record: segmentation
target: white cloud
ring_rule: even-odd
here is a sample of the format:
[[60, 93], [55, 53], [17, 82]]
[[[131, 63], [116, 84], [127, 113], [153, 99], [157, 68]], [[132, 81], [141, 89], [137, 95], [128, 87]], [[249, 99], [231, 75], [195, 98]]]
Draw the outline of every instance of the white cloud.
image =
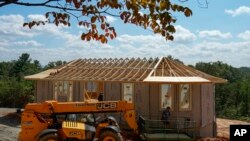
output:
[[136, 36], [126, 35], [121, 35], [116, 40], [117, 44], [105, 44], [103, 45], [96, 42], [89, 42], [81, 41], [76, 39], [68, 44], [64, 42], [60, 43], [58, 48], [37, 47], [15, 48], [0, 48], [0, 60], [5, 60], [9, 58], [9, 60], [15, 59], [19, 57], [24, 51], [30, 54], [32, 59], [36, 59], [40, 61], [43, 65], [47, 64], [49, 61], [64, 60], [68, 61], [81, 58], [104, 58], [117, 57], [117, 58], [124, 57], [122, 58], [131, 57], [156, 57], [172, 55], [175, 58], [177, 58], [183, 61], [187, 64], [194, 64], [197, 62], [202, 61], [207, 62], [220, 60], [236, 67], [245, 66], [249, 66], [250, 54], [250, 41], [239, 42], [235, 42], [223, 43], [216, 41], [203, 41], [196, 44], [182, 44], [166, 41], [161, 37], [157, 35], [140, 35]]
[[[5, 36], [1, 38], [6, 38], [7, 35], [8, 37], [8, 38], [13, 40], [14, 39], [22, 37], [27, 37], [31, 38], [43, 35], [52, 37], [59, 38], [66, 40], [69, 40], [75, 37], [67, 32], [63, 30], [68, 28], [69, 27], [60, 26], [56, 26], [53, 24], [49, 24], [37, 26], [32, 27], [32, 29], [30, 29], [27, 27], [23, 27], [23, 23], [25, 22], [24, 17], [20, 15], [2, 15], [4, 16], [0, 16], [0, 36]], [[42, 15], [35, 14], [37, 15], [28, 15], [28, 17], [31, 21], [32, 19], [36, 20], [46, 18]]]
[[226, 8], [225, 13], [232, 15], [232, 17], [233, 17], [244, 14], [250, 14], [250, 7], [244, 6], [242, 6], [234, 10], [227, 9]]
[[33, 37], [34, 35], [34, 33], [30, 32], [26, 32], [30, 29], [26, 28], [24, 28], [23, 25], [24, 21], [24, 17], [20, 15], [4, 15], [0, 16], [0, 36], [7, 36], [11, 38], [15, 37], [16, 36], [20, 36]]
[[[118, 41], [123, 42], [129, 44], [141, 43], [146, 44], [150, 44], [150, 42], [153, 46], [157, 47], [158, 45], [165, 44], [168, 42], [173, 42], [171, 41], [166, 41], [165, 38], [158, 34], [150, 35], [137, 35], [133, 36], [125, 34], [124, 35], [118, 36], [117, 39]], [[176, 28], [176, 33], [172, 36], [174, 36], [174, 40], [173, 43], [181, 43], [179, 44], [185, 43], [189, 43], [193, 42], [196, 38], [196, 36], [195, 34], [191, 32], [187, 29], [179, 25], [178, 25], [174, 28]]]
[[1, 22], [5, 22], [4, 23], [8, 22], [15, 23], [19, 23], [24, 21], [24, 17], [20, 15], [1, 15], [0, 18]]
[[[30, 54], [32, 59], [39, 60], [44, 65], [50, 61], [63, 60], [69, 61], [74, 59], [83, 58], [106, 58], [115, 57], [119, 58], [134, 57], [156, 57], [172, 55], [173, 57], [181, 60], [188, 64], [193, 64], [200, 61], [215, 61], [219, 60], [237, 67], [240, 66], [250, 66], [249, 62], [250, 58], [250, 41], [220, 43], [221, 40], [204, 41], [196, 42], [196, 35], [189, 30], [181, 26], [177, 25], [176, 28], [177, 32], [174, 34], [175, 40], [173, 41], [167, 41], [160, 35], [153, 34], [151, 35], [130, 35], [126, 34], [120, 35], [114, 40], [109, 41], [108, 44], [103, 44], [93, 41], [88, 42], [80, 40], [80, 34], [72, 34], [68, 32], [62, 27], [57, 27], [51, 24], [43, 26], [35, 27], [32, 30], [23, 28], [21, 23], [24, 21], [24, 17], [17, 15], [10, 15], [6, 16], [0, 16], [0, 60], [10, 60], [17, 59], [22, 53], [26, 52]], [[221, 36], [223, 40], [228, 37], [227, 33], [216, 32], [212, 34], [208, 30], [207, 34], [210, 36]], [[3, 29], [8, 31], [9, 34], [3, 33]], [[243, 35], [239, 34], [240, 39], [244, 37]], [[33, 36], [27, 36], [27, 34], [31, 34]], [[14, 23], [10, 18], [16, 21]], [[244, 34], [250, 34], [249, 31]], [[19, 30], [19, 32], [13, 32]], [[20, 46], [26, 46], [24, 47], [18, 47]], [[22, 34], [19, 33], [21, 30]], [[14, 31], [11, 30], [12, 27]]]
[[[24, 17], [20, 15], [4, 15], [0, 16], [0, 17], [0, 38], [7, 40], [12, 43], [8, 45], [11, 46], [14, 42], [16, 42], [15, 45], [25, 46], [30, 45], [37, 46], [41, 46], [41, 44], [34, 42], [37, 38], [46, 38], [49, 40], [48, 41], [53, 38], [52, 42], [54, 39], [63, 40], [63, 42], [70, 42], [73, 40], [79, 40], [80, 36], [73, 35], [64, 30], [69, 28], [62, 26], [56, 26], [53, 24], [49, 24], [37, 26], [32, 27], [32, 30], [27, 27], [23, 27], [23, 23], [25, 22]], [[27, 15], [28, 19], [33, 20], [38, 20], [45, 18], [43, 17], [45, 16], [36, 14], [37, 15]], [[22, 40], [27, 40], [26, 37], [27, 37], [33, 40], [33, 41], [24, 41]]]
[[134, 36], [126, 34], [124, 34], [119, 36], [115, 39], [123, 43], [131, 44], [135, 44], [140, 43], [146, 44], [154, 42], [160, 43], [158, 42], [165, 42], [165, 39], [160, 35], [154, 34], [156, 35], [134, 35]]
[[0, 37], [0, 47], [3, 47], [8, 46], [8, 40], [2, 39]]
[[250, 56], [248, 55], [250, 52], [250, 42], [247, 41], [243, 42], [228, 42], [226, 43], [215, 40], [213, 41], [205, 41], [197, 42], [190, 44], [181, 44], [178, 42], [173, 42], [165, 41], [161, 36], [151, 35], [140, 35], [136, 36], [126, 35], [122, 35], [117, 38], [120, 45], [118, 49], [122, 52], [123, 50], [123, 56], [128, 57], [156, 57], [172, 55], [173, 57], [178, 58], [188, 64], [194, 64], [201, 61], [205, 62], [216, 61], [222, 61], [236, 67], [245, 66], [250, 66], [249, 62]]
[[23, 46], [36, 47], [41, 46], [43, 45], [37, 42], [38, 41], [31, 40], [29, 41], [21, 41], [13, 42], [12, 44], [15, 46]]
[[65, 40], [66, 44], [65, 42], [65, 47], [78, 48], [89, 48], [93, 49], [97, 48], [108, 49], [114, 48], [111, 45], [107, 44], [103, 44], [99, 42], [93, 40], [89, 41], [84, 41], [80, 39], [80, 35], [70, 35], [69, 33], [68, 37], [64, 37], [68, 40]]
[[118, 46], [113, 48], [117, 48], [117, 51], [124, 57], [155, 57], [166, 56], [173, 53], [171, 48], [167, 41], [160, 35], [154, 35], [156, 34], [150, 35], [133, 35], [135, 36], [124, 34], [126, 35], [122, 35], [118, 36], [116, 40], [118, 41]]
[[232, 37], [231, 33], [227, 32], [228, 33], [222, 33], [221, 31], [217, 30], [203, 30], [205, 31], [200, 31], [199, 33], [199, 37], [208, 39], [212, 39], [216, 40], [221, 39], [227, 39], [232, 38]]
[[32, 59], [35, 60], [39, 60], [42, 65], [46, 65], [48, 62], [52, 61], [61, 60], [70, 61], [75, 59], [84, 58], [92, 58], [97, 57], [95, 58], [100, 58], [107, 57], [105, 58], [115, 57], [119, 57], [121, 54], [116, 51], [116, 49], [105, 48], [99, 47], [92, 47], [72, 48], [68, 48], [64, 46], [56, 48], [39, 47], [35, 47], [17, 48], [3, 48], [3, 50], [0, 46], [0, 60], [12, 60], [16, 59], [23, 53], [29, 53]]
[[248, 55], [250, 52], [250, 42], [233, 42], [223, 43], [216, 41], [203, 41], [198, 43], [190, 45], [177, 45], [172, 48], [167, 49], [172, 50], [173, 54], [174, 57], [178, 58], [183, 61], [187, 64], [194, 64], [201, 61], [204, 62], [223, 61], [221, 62], [227, 63], [235, 67], [248, 66], [250, 66], [249, 62], [250, 56]]
[[[24, 45], [31, 44], [36, 46], [41, 44], [33, 42], [37, 38], [46, 38], [49, 40], [48, 41], [53, 38], [54, 39], [50, 41], [52, 41], [56, 39], [61, 40], [64, 42], [72, 43], [71, 42], [81, 41], [80, 39], [80, 35], [75, 35], [68, 33], [70, 32], [65, 31], [66, 27], [62, 26], [58, 26], [58, 27], [53, 24], [49, 24], [37, 26], [35, 26], [31, 29], [22, 26], [25, 21], [23, 16], [19, 15], [4, 15], [0, 16], [0, 34], [1, 40], [5, 40], [4, 45], [7, 41], [12, 43], [12, 46], [14, 41], [16, 45]], [[30, 15], [26, 16], [31, 20], [34, 19], [41, 19], [45, 16], [36, 14], [37, 15]], [[25, 37], [32, 38], [32, 42], [28, 41], [30, 42], [23, 41], [23, 38], [27, 38]], [[21, 40], [22, 41], [17, 41], [17, 40]], [[2, 41], [1, 46], [3, 43]]]
[[192, 32], [185, 28], [179, 25], [177, 25], [176, 27], [175, 25], [176, 31], [176, 33], [174, 35], [174, 42], [181, 43], [188, 43], [192, 42], [196, 39], [196, 35], [192, 33]]
[[46, 21], [46, 19], [44, 15], [36, 14], [30, 14], [32, 15], [28, 15], [29, 22], [30, 21]]
[[117, 19], [115, 17], [109, 16], [107, 14], [106, 19], [108, 23], [112, 23], [116, 21]]
[[77, 23], [77, 28], [82, 29], [85, 31], [89, 31], [87, 30], [91, 29], [91, 27], [87, 27], [82, 25], [80, 27]]
[[239, 32], [238, 37], [245, 40], [250, 40], [250, 31], [248, 30], [242, 33], [240, 33]]

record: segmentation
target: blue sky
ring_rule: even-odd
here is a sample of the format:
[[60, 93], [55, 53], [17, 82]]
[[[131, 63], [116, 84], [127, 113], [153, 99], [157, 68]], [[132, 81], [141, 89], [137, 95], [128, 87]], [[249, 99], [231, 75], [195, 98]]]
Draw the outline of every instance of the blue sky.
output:
[[[208, 8], [201, 8], [197, 1], [193, 0], [183, 3], [178, 2], [178, 0], [174, 0], [181, 4], [185, 5], [191, 8], [193, 12], [193, 17], [185, 18], [182, 14], [174, 13], [174, 15], [177, 19], [176, 27], [177, 31], [175, 34], [175, 41], [166, 41], [163, 37], [154, 34], [150, 31], [133, 25], [123, 24], [120, 19], [112, 17], [107, 17], [110, 22], [116, 29], [118, 36], [113, 40], [109, 40], [107, 44], [102, 44], [94, 41], [88, 42], [80, 40], [80, 35], [84, 29], [78, 27], [74, 24], [70, 27], [58, 27], [49, 24], [31, 29], [23, 28], [22, 24], [30, 19], [44, 19], [43, 14], [49, 9], [34, 7], [23, 7], [11, 5], [0, 8], [0, 61], [7, 61], [17, 59], [22, 53], [26, 52], [30, 54], [32, 59], [38, 59], [42, 65], [46, 65], [49, 61], [64, 60], [68, 61], [81, 58], [93, 58], [99, 57], [103, 58], [118, 57], [143, 57], [158, 57], [170, 55], [181, 60], [186, 64], [194, 64], [198, 62], [206, 62], [221, 61], [236, 67], [250, 66], [250, 4], [249, 0], [208, 0]], [[199, 2], [204, 2], [203, 0]]]

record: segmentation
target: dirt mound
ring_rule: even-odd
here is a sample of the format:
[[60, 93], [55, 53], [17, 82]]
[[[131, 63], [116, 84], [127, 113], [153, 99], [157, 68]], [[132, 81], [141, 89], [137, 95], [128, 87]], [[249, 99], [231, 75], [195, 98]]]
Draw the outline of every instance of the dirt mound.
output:
[[233, 120], [225, 119], [218, 118], [216, 119], [217, 121], [217, 133], [219, 137], [228, 138], [229, 138], [229, 129], [230, 125], [235, 125], [233, 124], [242, 125], [250, 125], [250, 123], [242, 121], [237, 120]]

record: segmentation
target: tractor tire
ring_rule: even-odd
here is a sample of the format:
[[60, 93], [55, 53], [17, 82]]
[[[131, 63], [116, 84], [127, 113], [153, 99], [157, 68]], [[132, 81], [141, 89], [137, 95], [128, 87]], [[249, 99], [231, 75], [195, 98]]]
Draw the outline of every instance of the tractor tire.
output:
[[123, 141], [123, 139], [120, 133], [117, 133], [113, 131], [107, 130], [109, 131], [104, 131], [100, 136], [98, 141]]
[[39, 141], [59, 141], [58, 135], [55, 133], [52, 134], [52, 133], [48, 134], [47, 134], [43, 136], [40, 138], [39, 137]]

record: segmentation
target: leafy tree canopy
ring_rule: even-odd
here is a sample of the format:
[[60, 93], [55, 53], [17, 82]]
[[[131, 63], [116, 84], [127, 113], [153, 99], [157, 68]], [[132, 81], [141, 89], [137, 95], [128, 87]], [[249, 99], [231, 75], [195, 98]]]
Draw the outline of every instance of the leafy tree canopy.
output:
[[[106, 17], [107, 15], [111, 16], [118, 17], [125, 23], [128, 23], [143, 27], [145, 29], [151, 29], [155, 33], [161, 34], [167, 40], [174, 40], [173, 34], [176, 30], [173, 24], [176, 22], [176, 18], [172, 14], [176, 12], [181, 12], [187, 17], [192, 16], [192, 11], [187, 7], [177, 4], [171, 2], [174, 0], [45, 0], [41, 1], [21, 0], [0, 0], [0, 7], [12, 4], [18, 5], [29, 6], [33, 6], [46, 7], [51, 8], [58, 11], [50, 11], [45, 14], [47, 21], [33, 21], [23, 24], [31, 28], [35, 25], [50, 23], [57, 25], [62, 24], [66, 26], [70, 26], [72, 21], [70, 17], [74, 17], [78, 20], [78, 25], [86, 28], [86, 32], [82, 33], [81, 38], [83, 40], [88, 40], [86, 41], [94, 40], [99, 41], [103, 43], [107, 43], [108, 38], [112, 39], [116, 37], [116, 33], [115, 28], [108, 23]], [[186, 0], [178, 0], [181, 1], [188, 1]]]
[[[19, 58], [18, 60], [15, 60], [10, 63], [5, 63], [9, 66], [10, 66], [7, 70], [5, 67], [5, 71], [8, 70], [9, 72], [9, 77], [14, 77], [18, 80], [20, 81], [25, 75], [37, 73], [37, 72], [41, 71], [42, 68], [40, 62], [38, 60], [34, 60], [32, 63], [32, 59], [31, 59], [29, 54], [27, 53], [23, 53]], [[0, 73], [1, 75], [1, 70]], [[0, 65], [1, 67], [1, 63]]]
[[250, 114], [250, 103], [249, 105], [250, 99], [250, 68], [245, 67], [243, 68], [236, 68], [220, 61], [216, 61], [218, 62], [212, 62], [206, 63], [202, 62], [196, 63], [195, 68], [202, 71], [212, 75], [224, 78], [228, 80], [228, 83], [224, 84], [217, 84], [215, 94], [216, 106], [215, 106], [217, 114], [220, 117], [225, 117], [229, 118], [242, 119], [250, 121], [250, 118], [248, 118]]
[[54, 61], [50, 62], [45, 66], [44, 66], [43, 70], [51, 69], [56, 67], [59, 66], [66, 64], [68, 62], [59, 60], [58, 61]]

